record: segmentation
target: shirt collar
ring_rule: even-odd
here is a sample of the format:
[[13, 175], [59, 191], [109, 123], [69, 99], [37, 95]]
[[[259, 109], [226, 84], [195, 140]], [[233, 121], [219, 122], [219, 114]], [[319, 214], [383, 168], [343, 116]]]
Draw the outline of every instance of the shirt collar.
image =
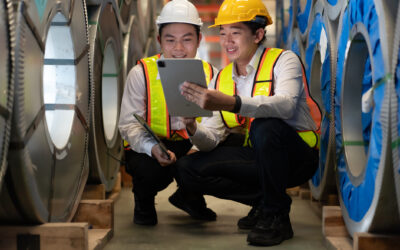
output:
[[[260, 59], [262, 53], [265, 48], [263, 45], [259, 45], [259, 46], [253, 56], [249, 62], [246, 66], [247, 76], [257, 69]], [[233, 72], [233, 76], [236, 77], [242, 77], [238, 75], [235, 64], [234, 63]]]

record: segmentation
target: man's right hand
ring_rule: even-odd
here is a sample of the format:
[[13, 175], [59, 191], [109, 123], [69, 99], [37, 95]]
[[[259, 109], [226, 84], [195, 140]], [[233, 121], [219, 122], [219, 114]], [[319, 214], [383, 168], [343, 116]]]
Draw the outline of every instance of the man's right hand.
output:
[[153, 158], [154, 158], [158, 161], [161, 166], [167, 166], [176, 162], [176, 160], [177, 160], [175, 155], [172, 151], [168, 150], [168, 152], [170, 159], [168, 159], [167, 155], [163, 152], [158, 144], [157, 144], [152, 147], [151, 151]]
[[183, 123], [185, 124], [187, 132], [188, 132], [190, 136], [194, 135], [197, 129], [197, 127], [196, 118], [193, 118], [183, 117], [181, 118]]

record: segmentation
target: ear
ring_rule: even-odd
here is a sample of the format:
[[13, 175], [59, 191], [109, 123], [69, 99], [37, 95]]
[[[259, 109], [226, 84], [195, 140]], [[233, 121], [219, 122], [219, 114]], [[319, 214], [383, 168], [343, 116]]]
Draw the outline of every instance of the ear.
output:
[[157, 40], [161, 46], [161, 39], [159, 35], [157, 35]]
[[201, 46], [200, 45], [200, 43], [202, 39], [202, 34], [200, 31], [198, 39], [198, 43], [197, 47]]
[[257, 29], [255, 34], [255, 38], [254, 42], [257, 44], [263, 39], [265, 32], [264, 28], [260, 28], [258, 29]]

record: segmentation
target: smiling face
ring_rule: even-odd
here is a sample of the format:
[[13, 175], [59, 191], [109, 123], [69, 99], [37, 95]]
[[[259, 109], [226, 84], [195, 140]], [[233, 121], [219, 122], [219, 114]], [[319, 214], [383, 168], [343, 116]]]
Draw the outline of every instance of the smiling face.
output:
[[253, 34], [249, 27], [242, 23], [233, 23], [233, 24], [220, 25], [220, 43], [222, 48], [226, 54], [229, 60], [238, 64], [247, 65], [251, 59], [258, 47], [258, 43], [260, 42], [263, 37], [264, 32], [262, 28], [258, 30]]
[[197, 50], [199, 46], [201, 38], [201, 34], [197, 35], [196, 30], [194, 26], [190, 24], [180, 23], [172, 23], [165, 26], [162, 30], [161, 36], [158, 37], [160, 44], [162, 52], [165, 58], [193, 58], [196, 56]]

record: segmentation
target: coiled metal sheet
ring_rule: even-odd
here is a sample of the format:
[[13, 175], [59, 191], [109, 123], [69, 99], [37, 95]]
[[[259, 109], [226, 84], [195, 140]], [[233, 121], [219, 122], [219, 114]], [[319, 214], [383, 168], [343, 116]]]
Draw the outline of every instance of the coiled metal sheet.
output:
[[[343, 217], [350, 235], [356, 232], [383, 232], [388, 233], [398, 231], [400, 226], [396, 202], [394, 198], [393, 171], [390, 159], [389, 120], [389, 93], [388, 74], [391, 68], [390, 56], [392, 47], [393, 29], [398, 2], [392, 1], [355, 0], [349, 2], [348, 6], [342, 11], [338, 34], [338, 52], [337, 81], [335, 95], [335, 113], [337, 168], [337, 182]], [[374, 107], [370, 112], [365, 113], [361, 112], [361, 96], [372, 87]]]
[[397, 18], [395, 30], [394, 34], [395, 34], [393, 51], [392, 70], [392, 79], [390, 87], [391, 99], [391, 108], [390, 112], [391, 116], [391, 130], [392, 140], [391, 144], [393, 159], [393, 169], [395, 185], [397, 202], [400, 214], [400, 104], [400, 40], [400, 7], [397, 13]]
[[0, 220], [10, 222], [38, 223], [60, 221], [68, 221], [72, 216], [78, 204], [88, 173], [87, 147], [89, 94], [88, 48], [87, 33], [87, 22], [84, 2], [76, 0], [60, 1], [50, 0], [46, 1], [16, 1], [14, 13], [16, 25], [15, 38], [15, 46], [13, 50], [13, 69], [12, 78], [15, 88], [12, 133], [9, 154], [9, 171], [6, 179], [7, 184], [0, 194], [2, 202], [0, 206]]
[[113, 1], [104, 1], [101, 6], [88, 6], [88, 10], [90, 35], [90, 53], [92, 61], [91, 68], [91, 77], [93, 93], [91, 100], [91, 123], [89, 147], [90, 176], [89, 181], [92, 183], [104, 183], [107, 192], [112, 190], [119, 170], [123, 152], [122, 140], [117, 127], [120, 111], [123, 87], [123, 77], [122, 34], [118, 24], [118, 16]]
[[143, 39], [142, 34], [139, 30], [138, 21], [136, 16], [131, 16], [129, 24], [128, 33], [124, 35], [124, 51], [123, 74], [124, 78], [123, 82], [125, 83], [127, 75], [132, 67], [135, 66], [137, 61], [143, 57], [144, 49], [144, 43]]
[[309, 27], [311, 23], [311, 14], [313, 7], [313, 6], [316, 1], [317, 0], [298, 0], [298, 10], [295, 17], [303, 39], [305, 42], [306, 38], [307, 40]]
[[135, 15], [139, 24], [139, 29], [140, 27], [142, 34], [142, 36], [146, 42], [152, 29], [154, 29], [155, 22], [154, 22], [152, 14], [152, 1], [150, 0], [132, 0], [133, 2], [133, 15]]
[[13, 81], [10, 80], [11, 66], [11, 61], [10, 48], [15, 45], [11, 45], [11, 36], [14, 36], [15, 32], [15, 24], [13, 20], [11, 3], [9, 0], [0, 2], [0, 78], [0, 190], [2, 188], [7, 166], [7, 158], [10, 136], [12, 114], [13, 96], [14, 89], [13, 88]]
[[332, 112], [333, 108], [333, 93], [336, 80], [336, 55], [337, 57], [336, 43], [332, 27], [324, 10], [322, 1], [317, 1], [314, 6], [312, 12], [305, 58], [307, 78], [311, 95], [318, 104], [322, 112], [322, 121], [320, 130], [321, 134], [319, 161], [319, 166], [315, 174], [309, 182], [310, 187], [313, 197], [318, 200], [326, 200], [328, 194], [334, 193], [336, 189], [335, 183], [334, 170], [335, 153], [334, 150], [334, 138], [335, 134], [334, 127], [334, 117]]
[[328, 14], [329, 18], [329, 19], [333, 21], [338, 19], [340, 15], [342, 9], [346, 2], [346, 0], [323, 0], [325, 8]]
[[301, 37], [301, 35], [299, 30], [296, 26], [296, 28], [294, 28], [290, 35], [286, 48], [294, 52], [301, 58], [303, 63], [305, 62], [305, 46]]

